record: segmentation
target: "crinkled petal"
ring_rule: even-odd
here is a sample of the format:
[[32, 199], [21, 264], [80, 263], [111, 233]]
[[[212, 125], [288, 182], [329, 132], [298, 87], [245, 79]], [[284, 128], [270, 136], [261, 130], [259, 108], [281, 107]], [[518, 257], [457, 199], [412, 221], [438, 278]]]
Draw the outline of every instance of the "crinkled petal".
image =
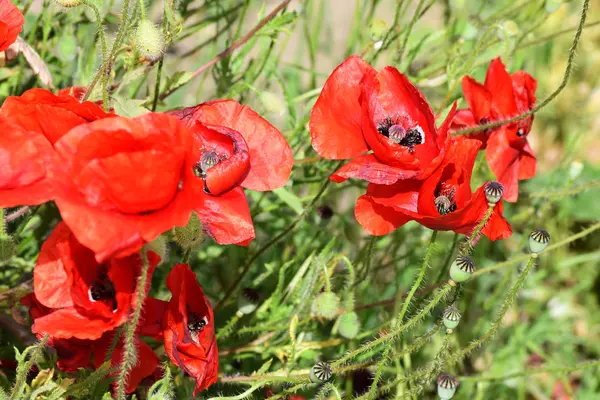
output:
[[462, 86], [465, 99], [473, 115], [476, 124], [478, 124], [481, 119], [485, 118], [489, 119], [492, 115], [491, 111], [492, 99], [492, 94], [482, 85], [469, 76], [465, 76], [462, 80]]
[[500, 58], [496, 58], [491, 63], [488, 69], [485, 81], [485, 87], [492, 95], [492, 108], [499, 117], [504, 118], [515, 116], [518, 112], [514, 95], [512, 79], [505, 67]]
[[367, 195], [363, 195], [357, 199], [355, 210], [355, 217], [365, 231], [372, 235], [379, 236], [389, 234], [412, 219], [404, 213], [399, 211], [392, 207], [388, 207], [377, 203], [374, 199]]
[[504, 130], [501, 130], [491, 135], [488, 141], [486, 156], [488, 163], [497, 180], [504, 186], [505, 191], [503, 197], [504, 200], [510, 202], [516, 202], [518, 197], [519, 162], [521, 154], [519, 150], [512, 147], [509, 143]]
[[346, 179], [353, 178], [363, 179], [369, 182], [388, 185], [396, 182], [399, 180], [409, 179], [417, 175], [419, 171], [413, 170], [406, 170], [381, 163], [372, 153], [355, 158], [343, 166], [331, 175], [331, 180], [338, 183], [345, 181]]

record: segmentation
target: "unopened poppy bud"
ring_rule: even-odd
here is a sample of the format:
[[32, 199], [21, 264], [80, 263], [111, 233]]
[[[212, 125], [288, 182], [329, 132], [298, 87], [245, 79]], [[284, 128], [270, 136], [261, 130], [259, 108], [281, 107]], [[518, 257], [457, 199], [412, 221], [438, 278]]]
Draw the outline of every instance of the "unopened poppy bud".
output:
[[534, 229], [529, 236], [529, 243], [530, 251], [535, 254], [542, 252], [548, 245], [550, 240], [550, 236], [548, 232], [542, 229]]
[[336, 315], [339, 309], [339, 298], [335, 293], [331, 292], [325, 292], [318, 294], [312, 305], [312, 309], [315, 314], [319, 316], [323, 317], [327, 319], [333, 319]]
[[453, 329], [457, 327], [460, 321], [461, 317], [461, 315], [459, 311], [454, 307], [449, 306], [445, 309], [442, 315], [443, 319], [443, 322], [447, 329]]
[[502, 184], [496, 181], [491, 181], [486, 184], [484, 190], [485, 195], [489, 205], [492, 206], [499, 202], [502, 197], [504, 193], [504, 188]]
[[259, 92], [259, 97], [263, 105], [267, 111], [277, 115], [283, 115], [286, 110], [285, 104], [281, 98], [273, 93], [269, 92]]
[[461, 255], [456, 258], [450, 269], [450, 273], [451, 279], [455, 282], [460, 283], [465, 281], [469, 279], [475, 270], [475, 265], [471, 258], [467, 256]]
[[192, 213], [191, 217], [188, 223], [185, 227], [176, 227], [172, 229], [172, 233], [173, 239], [176, 242], [182, 247], [186, 249], [201, 243], [203, 239], [202, 224], [196, 213]]
[[139, 22], [135, 35], [135, 47], [142, 58], [154, 61], [160, 58], [164, 50], [165, 44], [165, 38], [163, 32], [149, 20], [143, 20]]
[[167, 254], [168, 247], [168, 243], [165, 237], [161, 235], [151, 242], [147, 243], [146, 246], [147, 249], [157, 254], [161, 258], [161, 262], [165, 262]]
[[5, 235], [0, 235], [0, 262], [4, 262], [10, 260], [16, 253], [16, 246], [12, 237]]
[[440, 375], [437, 380], [438, 390], [438, 395], [441, 400], [448, 400], [452, 399], [455, 393], [459, 383], [453, 376], [447, 375]]
[[238, 303], [238, 310], [243, 314], [250, 314], [255, 311], [257, 307], [260, 300], [260, 296], [258, 292], [251, 288], [243, 288], [238, 298], [237, 305]]
[[502, 24], [503, 32], [505, 32], [507, 36], [511, 37], [514, 36], [518, 35], [520, 32], [519, 26], [515, 22], [511, 20], [507, 20]]
[[82, 4], [84, 2], [81, 0], [54, 0], [55, 2], [61, 6], [68, 8], [76, 7]]
[[312, 367], [310, 373], [309, 377], [312, 383], [320, 383], [328, 381], [332, 377], [333, 373], [329, 364], [323, 361], [319, 361]]
[[352, 339], [356, 337], [360, 329], [360, 322], [357, 313], [353, 311], [342, 313], [342, 315], [339, 318], [339, 334], [348, 339]]

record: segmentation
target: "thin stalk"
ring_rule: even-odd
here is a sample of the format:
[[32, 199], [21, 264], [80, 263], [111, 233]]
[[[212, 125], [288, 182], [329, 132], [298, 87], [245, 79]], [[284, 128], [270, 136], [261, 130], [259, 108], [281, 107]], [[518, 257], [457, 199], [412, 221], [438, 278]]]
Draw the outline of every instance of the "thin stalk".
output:
[[[81, 3], [92, 9], [96, 19], [98, 34], [100, 39], [103, 63], [107, 62], [107, 52], [108, 52], [106, 40], [103, 27], [103, 21], [101, 15], [97, 6], [93, 2], [92, 4], [89, 0], [85, 0]], [[102, 84], [102, 92], [103, 106], [106, 112], [109, 108], [108, 99], [107, 83], [106, 79], [103, 79]]]
[[462, 250], [463, 254], [468, 255], [471, 253], [474, 246], [473, 242], [477, 240], [482, 230], [485, 226], [493, 214], [494, 206], [490, 206], [486, 211], [485, 215], [475, 228], [471, 234], [470, 234], [461, 250]]
[[223, 339], [229, 336], [233, 329], [233, 328], [237, 323], [243, 315], [240, 311], [237, 311], [235, 315], [229, 320], [225, 327], [224, 327], [217, 332], [216, 337], [217, 340]]
[[529, 369], [514, 373], [501, 375], [465, 376], [461, 376], [457, 378], [460, 382], [473, 381], [479, 382], [486, 381], [502, 380], [502, 381], [516, 378], [529, 376], [538, 374], [547, 373], [559, 375], [563, 375], [572, 372], [590, 368], [600, 367], [600, 360], [595, 360], [577, 364], [569, 367], [560, 367], [538, 368]]

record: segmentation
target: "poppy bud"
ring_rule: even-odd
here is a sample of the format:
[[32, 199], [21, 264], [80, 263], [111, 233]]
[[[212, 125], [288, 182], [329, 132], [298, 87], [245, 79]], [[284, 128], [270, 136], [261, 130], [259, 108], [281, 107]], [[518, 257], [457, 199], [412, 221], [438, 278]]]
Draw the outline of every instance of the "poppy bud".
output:
[[61, 6], [68, 8], [76, 7], [82, 4], [82, 0], [55, 0], [55, 2]]
[[4, 235], [0, 235], [0, 262], [4, 262], [10, 260], [16, 253], [16, 246], [11, 236]]
[[449, 306], [445, 309], [442, 315], [443, 317], [443, 322], [447, 329], [451, 330], [457, 327], [460, 321], [461, 317], [461, 315], [459, 311], [454, 307]]
[[255, 311], [257, 307], [260, 300], [260, 296], [258, 292], [251, 288], [243, 288], [238, 298], [237, 305], [238, 303], [238, 310], [243, 314], [250, 314]]
[[485, 184], [484, 191], [485, 195], [488, 202], [488, 205], [492, 206], [499, 202], [502, 197], [504, 193], [504, 188], [502, 184], [496, 181], [491, 181]]
[[475, 265], [471, 258], [467, 256], [459, 255], [452, 265], [450, 269], [450, 274], [451, 278], [454, 282], [459, 283], [463, 282], [469, 279], [475, 270]]
[[438, 395], [441, 400], [450, 400], [454, 395], [459, 384], [457, 380], [453, 376], [447, 375], [440, 375], [437, 380], [438, 390]]
[[135, 35], [135, 47], [142, 58], [154, 61], [160, 58], [164, 50], [165, 44], [165, 38], [162, 30], [157, 27], [150, 20], [143, 20], [139, 22]]
[[328, 381], [333, 375], [330, 365], [326, 362], [322, 361], [319, 361], [312, 367], [310, 373], [309, 377], [312, 383], [320, 383]]
[[319, 316], [323, 317], [327, 319], [333, 319], [336, 315], [339, 309], [339, 298], [335, 293], [331, 292], [324, 292], [317, 295], [313, 303], [312, 308], [313, 312]]
[[352, 339], [356, 337], [360, 329], [360, 322], [357, 313], [353, 311], [342, 313], [342, 315], [339, 318], [339, 331], [342, 336], [348, 339]]
[[530, 251], [535, 254], [542, 252], [548, 245], [550, 238], [550, 236], [548, 232], [542, 229], [534, 229], [529, 236], [529, 243]]
[[259, 92], [259, 97], [263, 105], [267, 111], [277, 115], [283, 115], [286, 110], [285, 104], [280, 97], [273, 93], [269, 92]]
[[155, 253], [161, 258], [161, 262], [164, 262], [166, 259], [168, 247], [167, 241], [165, 237], [161, 235], [151, 242], [147, 243], [146, 246], [147, 249]]
[[172, 229], [173, 240], [179, 244], [182, 247], [186, 249], [201, 243], [203, 239], [202, 224], [199, 218], [196, 213], [192, 213], [191, 217], [188, 223], [185, 227], [176, 227]]

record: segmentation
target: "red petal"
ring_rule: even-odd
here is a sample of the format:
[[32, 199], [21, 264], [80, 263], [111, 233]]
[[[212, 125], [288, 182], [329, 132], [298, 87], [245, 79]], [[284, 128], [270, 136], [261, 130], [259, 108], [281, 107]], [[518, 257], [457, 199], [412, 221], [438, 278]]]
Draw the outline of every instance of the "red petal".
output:
[[452, 122], [452, 129], [457, 130], [475, 126], [477, 124], [473, 115], [472, 111], [469, 109], [460, 109], [456, 113]]
[[238, 103], [234, 100], [218, 100], [202, 104], [189, 110], [181, 110], [175, 114], [191, 123], [199, 121], [206, 125], [223, 126], [240, 133], [248, 145], [250, 157], [250, 169], [242, 183], [243, 187], [253, 190], [262, 191], [270, 190], [281, 187], [286, 183], [289, 178], [293, 164], [293, 157], [291, 149], [281, 132], [249, 107]]
[[492, 134], [488, 140], [488, 144], [486, 152], [486, 157], [489, 165], [496, 178], [504, 187], [505, 191], [503, 197], [504, 200], [510, 202], [516, 202], [518, 197], [518, 183], [520, 151], [510, 146], [506, 136], [506, 131], [503, 129]]
[[526, 143], [521, 151], [521, 156], [519, 162], [519, 172], [518, 179], [521, 180], [533, 178], [535, 176], [536, 168], [536, 158], [529, 144], [530, 143]]
[[345, 159], [357, 157], [368, 150], [361, 131], [361, 107], [360, 103], [361, 89], [361, 81], [368, 75], [372, 75], [377, 72], [367, 63], [358, 56], [351, 56], [336, 68], [327, 80], [312, 110], [309, 124], [312, 145], [316, 152], [323, 157], [331, 159]]
[[518, 71], [512, 74], [512, 85], [516, 103], [519, 113], [523, 113], [532, 109], [536, 101], [536, 96], [535, 94], [537, 86], [537, 81], [529, 74], [523, 71]]
[[104, 332], [114, 329], [115, 326], [101, 319], [89, 319], [80, 314], [73, 308], [65, 308], [54, 311], [46, 316], [36, 319], [32, 328], [32, 332], [38, 334], [48, 334], [56, 338], [68, 339], [73, 337], [81, 339], [89, 339], [94, 340], [100, 338]]
[[359, 156], [343, 166], [331, 175], [331, 180], [338, 183], [342, 182], [350, 178], [357, 178], [366, 180], [373, 183], [389, 185], [401, 180], [408, 179], [417, 175], [418, 171], [412, 170], [405, 170], [398, 168], [379, 162], [373, 154], [368, 154], [363, 156]]
[[202, 195], [203, 204], [195, 210], [208, 234], [219, 244], [237, 244], [254, 238], [255, 234], [246, 198], [242, 188], [237, 187], [219, 196], [213, 196], [206, 194]]
[[518, 113], [513, 90], [512, 78], [510, 76], [500, 58], [496, 58], [491, 63], [486, 76], [485, 87], [492, 95], [492, 107], [499, 117], [505, 118], [512, 117]]
[[385, 235], [392, 232], [412, 219], [391, 207], [384, 206], [377, 203], [368, 195], [363, 195], [357, 199], [355, 210], [355, 217], [362, 227], [369, 233], [376, 236]]
[[14, 42], [21, 31], [24, 23], [24, 17], [15, 5], [9, 0], [0, 0], [0, 52], [4, 51]]
[[492, 94], [482, 85], [469, 76], [465, 76], [462, 80], [462, 86], [465, 99], [473, 115], [477, 125], [481, 119], [486, 118], [490, 119], [492, 115], [491, 110], [492, 98]]
[[162, 321], [168, 305], [168, 302], [149, 297], [145, 300], [142, 312], [142, 319], [137, 331], [140, 336], [150, 336], [160, 340], [163, 334]]

